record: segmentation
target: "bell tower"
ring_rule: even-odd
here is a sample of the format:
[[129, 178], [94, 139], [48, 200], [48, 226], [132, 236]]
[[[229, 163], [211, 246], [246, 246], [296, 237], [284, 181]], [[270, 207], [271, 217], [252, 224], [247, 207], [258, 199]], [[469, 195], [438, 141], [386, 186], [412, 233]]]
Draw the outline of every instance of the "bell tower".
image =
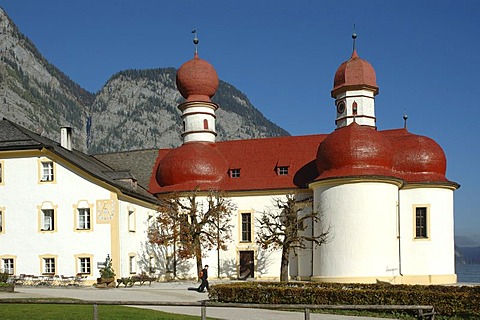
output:
[[194, 36], [195, 53], [193, 59], [186, 62], [178, 69], [176, 77], [177, 88], [186, 101], [177, 107], [182, 111], [183, 128], [182, 135], [184, 143], [193, 142], [215, 142], [216, 134], [215, 124], [216, 118], [215, 112], [218, 108], [218, 105], [212, 102], [211, 99], [217, 90], [219, 82], [217, 73], [212, 65], [198, 56], [198, 41], [196, 30], [193, 30]]
[[375, 107], [374, 100], [379, 91], [376, 82], [376, 76], [375, 71], [369, 62], [358, 57], [356, 49], [356, 40], [357, 36], [355, 32], [352, 34], [353, 44], [353, 51], [350, 59], [341, 64], [336, 72], [334, 80], [334, 86], [331, 95], [335, 99], [336, 113], [336, 118], [335, 122], [338, 129], [354, 122], [361, 125], [376, 127]]

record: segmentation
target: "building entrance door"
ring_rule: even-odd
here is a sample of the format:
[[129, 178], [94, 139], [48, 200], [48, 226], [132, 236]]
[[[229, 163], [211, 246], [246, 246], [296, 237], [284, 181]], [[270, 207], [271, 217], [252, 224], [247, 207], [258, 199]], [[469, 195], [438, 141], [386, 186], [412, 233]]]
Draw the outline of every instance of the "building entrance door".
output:
[[240, 267], [239, 278], [242, 279], [253, 278], [254, 276], [254, 251], [240, 251]]

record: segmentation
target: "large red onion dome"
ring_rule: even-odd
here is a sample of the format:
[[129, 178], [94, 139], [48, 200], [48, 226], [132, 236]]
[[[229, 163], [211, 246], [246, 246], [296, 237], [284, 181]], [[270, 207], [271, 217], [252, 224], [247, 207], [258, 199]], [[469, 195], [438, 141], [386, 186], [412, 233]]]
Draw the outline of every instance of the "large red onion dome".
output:
[[338, 177], [374, 175], [375, 176], [392, 176], [393, 154], [393, 150], [390, 142], [379, 133], [376, 129], [369, 126], [362, 126], [355, 122], [345, 127], [339, 128], [327, 136], [327, 137], [320, 145], [317, 151], [316, 163], [319, 174], [319, 179]]
[[226, 161], [216, 148], [215, 144], [211, 143], [196, 142], [194, 143], [187, 143], [169, 152], [159, 163], [156, 174], [156, 178], [157, 182], [161, 187], [182, 184], [187, 182], [194, 183], [212, 183], [220, 181], [228, 171], [228, 165]]
[[393, 158], [394, 164], [394, 169], [402, 178], [408, 182], [443, 182], [448, 181], [446, 178], [446, 157], [444, 152], [440, 146], [432, 139], [424, 136], [417, 135], [410, 133], [406, 130], [399, 130], [396, 134], [389, 137], [395, 148], [395, 153]]
[[177, 87], [183, 97], [189, 101], [195, 101], [210, 102], [218, 87], [219, 83], [217, 72], [211, 64], [204, 60], [199, 58], [197, 53], [195, 53], [194, 59], [185, 62], [177, 71], [176, 80]]
[[341, 64], [335, 73], [333, 89], [331, 93], [334, 98], [341, 92], [351, 89], [363, 88], [367, 87], [374, 91], [374, 95], [378, 94], [378, 88], [376, 82], [376, 77], [375, 70], [369, 62], [360, 58], [357, 54], [356, 50], [354, 50], [350, 59]]

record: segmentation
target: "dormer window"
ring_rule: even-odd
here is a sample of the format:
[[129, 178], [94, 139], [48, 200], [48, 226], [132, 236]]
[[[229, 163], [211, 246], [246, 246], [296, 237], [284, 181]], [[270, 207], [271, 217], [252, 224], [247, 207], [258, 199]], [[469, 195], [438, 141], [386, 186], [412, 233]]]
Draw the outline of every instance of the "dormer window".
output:
[[289, 167], [287, 166], [278, 166], [277, 169], [277, 174], [280, 175], [288, 175], [288, 171]]
[[233, 178], [239, 178], [240, 176], [240, 169], [230, 169], [230, 177]]

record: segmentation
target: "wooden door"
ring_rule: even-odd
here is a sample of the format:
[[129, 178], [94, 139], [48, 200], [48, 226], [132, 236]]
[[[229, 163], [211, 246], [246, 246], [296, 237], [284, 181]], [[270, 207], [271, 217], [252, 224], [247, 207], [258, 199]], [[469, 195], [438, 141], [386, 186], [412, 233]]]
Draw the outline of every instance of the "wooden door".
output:
[[254, 251], [240, 251], [240, 263], [239, 278], [242, 279], [253, 278], [254, 276]]

